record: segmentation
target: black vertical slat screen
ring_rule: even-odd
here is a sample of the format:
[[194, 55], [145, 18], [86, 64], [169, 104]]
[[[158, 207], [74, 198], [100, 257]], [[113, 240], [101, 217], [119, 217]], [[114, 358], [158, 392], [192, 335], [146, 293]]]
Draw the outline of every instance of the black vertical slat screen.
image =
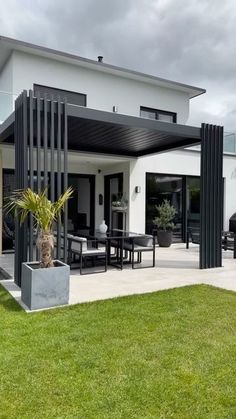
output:
[[[57, 132], [56, 139], [57, 159], [57, 196], [58, 198], [61, 194], [61, 136], [62, 132], [61, 128], [61, 104], [60, 99], [57, 103]], [[57, 258], [59, 259], [61, 255], [61, 222], [57, 222]]]
[[[29, 186], [37, 192], [40, 192], [42, 187], [41, 182], [43, 178], [43, 186], [47, 188], [50, 192], [50, 199], [56, 200], [62, 192], [61, 180], [63, 175], [64, 188], [66, 188], [68, 183], [67, 166], [68, 141], [67, 134], [67, 115], [66, 104], [59, 101], [49, 100], [38, 95], [34, 98], [31, 90], [28, 97], [26, 90], [16, 99], [15, 106], [15, 133], [16, 189], [24, 189]], [[21, 283], [21, 264], [25, 261], [32, 261], [34, 254], [33, 226], [32, 217], [21, 228], [17, 219], [16, 222], [15, 269], [15, 281], [20, 287]], [[66, 207], [64, 218], [63, 260], [66, 261], [67, 257], [67, 209]], [[59, 222], [57, 226], [57, 257], [61, 259], [61, 223]], [[54, 156], [55, 152], [57, 157], [57, 185], [55, 185], [55, 173]], [[50, 178], [50, 185], [47, 183]]]
[[[55, 157], [54, 152], [55, 152], [54, 148], [55, 134], [54, 113], [54, 105], [53, 98], [51, 98], [51, 103], [50, 122], [50, 136], [51, 154], [50, 173], [50, 183], [51, 185], [55, 185], [55, 168], [54, 161]], [[50, 197], [53, 202], [55, 198], [55, 188], [51, 186], [50, 191]]]
[[[27, 138], [28, 121], [27, 108], [27, 92], [25, 91], [15, 100], [15, 124], [14, 128], [15, 146], [15, 184], [17, 190], [26, 188], [28, 185], [28, 161]], [[20, 226], [19, 218], [17, 217], [15, 221], [15, 260], [14, 264], [15, 274], [15, 282], [19, 287], [21, 284], [21, 266], [22, 262], [27, 260], [27, 222]]]
[[203, 269], [223, 266], [222, 265], [222, 232], [223, 210], [223, 180], [222, 176], [223, 158], [223, 127], [206, 124], [202, 124], [201, 129], [201, 175], [200, 208], [200, 268]]
[[48, 187], [48, 139], [47, 120], [47, 112], [48, 102], [46, 98], [44, 98], [43, 101], [43, 125], [44, 123], [43, 131], [43, 135], [44, 161], [44, 177], [43, 181], [44, 189], [47, 189]]
[[[64, 126], [64, 133], [63, 138], [64, 144], [63, 142], [64, 154], [64, 166], [63, 175], [64, 183], [63, 181], [64, 189], [65, 191], [68, 187], [68, 157], [67, 159], [68, 151], [68, 127], [67, 123], [68, 119], [67, 112], [67, 107], [65, 102], [63, 106], [64, 108], [64, 117], [63, 115], [64, 122], [63, 120]], [[68, 218], [68, 205], [66, 202], [64, 212], [64, 244], [63, 248], [64, 250], [63, 255], [63, 259], [65, 263], [67, 260], [67, 238]]]
[[41, 175], [40, 177], [41, 171], [41, 121], [40, 102], [41, 102], [39, 93], [37, 93], [36, 102], [36, 111], [35, 109], [36, 114], [37, 126], [36, 140], [37, 150], [37, 169], [36, 167], [37, 175], [37, 189], [39, 193], [41, 190]]
[[[36, 129], [36, 134], [35, 132], [36, 137], [35, 141], [36, 153], [36, 171], [37, 175], [36, 180], [36, 189], [38, 193], [41, 192], [41, 186], [42, 188], [41, 181], [41, 108], [41, 102], [39, 93], [37, 93], [35, 101], [35, 115], [36, 123], [35, 121]], [[39, 257], [39, 252], [37, 247], [36, 249], [36, 258], [38, 261]]]
[[[29, 93], [29, 185], [32, 190], [33, 190], [34, 186], [34, 157], [33, 153], [34, 149], [34, 144], [33, 132], [34, 128], [33, 113], [33, 94], [31, 90]], [[31, 214], [30, 213], [29, 222], [29, 233], [30, 231], [29, 238], [29, 261], [33, 260], [33, 218]]]

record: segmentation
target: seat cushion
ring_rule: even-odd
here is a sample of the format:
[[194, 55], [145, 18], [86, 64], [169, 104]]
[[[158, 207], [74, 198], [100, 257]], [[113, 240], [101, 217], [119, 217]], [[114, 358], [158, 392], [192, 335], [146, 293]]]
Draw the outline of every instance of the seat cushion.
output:
[[143, 237], [137, 238], [134, 239], [134, 243], [140, 246], [147, 247], [152, 247], [153, 245], [153, 237], [151, 236], [147, 236]]
[[[134, 252], [151, 251], [153, 250], [153, 246], [142, 246], [135, 243], [134, 244]], [[124, 250], [127, 250], [132, 251], [132, 243], [125, 242], [124, 245]]]
[[74, 236], [73, 236], [69, 239], [71, 239], [71, 248], [72, 252], [79, 253], [81, 252], [81, 242], [82, 244], [82, 252], [87, 251], [87, 239], [82, 237]]
[[89, 256], [94, 256], [105, 255], [106, 253], [105, 249], [91, 248], [87, 248], [87, 250], [83, 251], [82, 252], [83, 255], [87, 256], [91, 255]]

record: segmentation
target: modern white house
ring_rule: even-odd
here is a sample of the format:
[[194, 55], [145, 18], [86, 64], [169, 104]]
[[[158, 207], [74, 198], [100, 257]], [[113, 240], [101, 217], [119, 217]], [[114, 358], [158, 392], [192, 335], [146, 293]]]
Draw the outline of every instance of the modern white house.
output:
[[[100, 57], [94, 61], [70, 54], [3, 37], [0, 37], [0, 124], [0, 154], [0, 196], [1, 200], [15, 188], [15, 149], [12, 130], [10, 130], [11, 116], [15, 108], [15, 100], [24, 90], [33, 92], [35, 97], [66, 101], [70, 106], [71, 114], [78, 108], [85, 121], [88, 116], [82, 113], [86, 107], [92, 120], [98, 118], [92, 115], [103, 115], [109, 124], [109, 116], [119, 123], [129, 116], [131, 125], [140, 124], [139, 119], [144, 125], [139, 129], [146, 130], [145, 121], [150, 119], [150, 128], [157, 126], [172, 132], [172, 126], [180, 127], [182, 133], [188, 120], [191, 101], [201, 94], [205, 94], [205, 89], [191, 86], [107, 64]], [[136, 144], [132, 143], [132, 152], [124, 151], [118, 137], [109, 137], [109, 130], [102, 136], [99, 126], [94, 127], [93, 136], [86, 126], [87, 143], [74, 148], [70, 145], [81, 139], [77, 124], [71, 124], [69, 128], [70, 142], [67, 155], [68, 184], [73, 186], [76, 192], [68, 207], [68, 228], [79, 231], [96, 229], [104, 218], [110, 228], [111, 223], [121, 224], [131, 231], [152, 233], [155, 206], [167, 198], [176, 208], [176, 240], [184, 240], [186, 236], [186, 226], [199, 225], [200, 215], [200, 169], [201, 153], [196, 141], [182, 141], [181, 148], [171, 140], [168, 147], [161, 145], [165, 139], [165, 134], [159, 135], [160, 146], [157, 150], [152, 139], [145, 139], [148, 150], [142, 150], [143, 138], [139, 132], [136, 137]], [[228, 231], [229, 219], [236, 210], [236, 144], [234, 136], [226, 137], [223, 161], [224, 194], [223, 213], [223, 228]], [[113, 200], [119, 199], [121, 195], [129, 202], [126, 217], [122, 220], [112, 215], [111, 204]], [[34, 149], [31, 156], [34, 171], [38, 158]], [[42, 153], [39, 160], [50, 168], [51, 154], [46, 162]], [[123, 130], [122, 137], [127, 145], [129, 141], [128, 130]], [[46, 179], [46, 184], [50, 183], [50, 176]], [[4, 249], [10, 245], [3, 242]], [[81, 121], [80, 128], [85, 128]], [[89, 146], [90, 140], [92, 145], [90, 150]]]

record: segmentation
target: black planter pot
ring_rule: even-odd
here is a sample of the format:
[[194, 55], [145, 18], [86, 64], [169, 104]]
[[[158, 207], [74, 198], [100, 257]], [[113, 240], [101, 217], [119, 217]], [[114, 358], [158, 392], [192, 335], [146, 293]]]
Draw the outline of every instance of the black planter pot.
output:
[[157, 230], [157, 235], [158, 243], [160, 247], [170, 247], [172, 243], [172, 240], [173, 232], [171, 231]]

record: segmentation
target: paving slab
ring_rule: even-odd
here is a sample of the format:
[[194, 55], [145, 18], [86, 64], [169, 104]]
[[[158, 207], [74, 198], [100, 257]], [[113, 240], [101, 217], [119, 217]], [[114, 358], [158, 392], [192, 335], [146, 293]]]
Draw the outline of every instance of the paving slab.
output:
[[[233, 259], [233, 252], [229, 251], [223, 253], [223, 267], [204, 270], [199, 270], [199, 247], [196, 245], [190, 245], [190, 249], [186, 249], [184, 243], [172, 245], [170, 248], [156, 248], [156, 267], [147, 269], [138, 269], [134, 270], [128, 265], [121, 271], [115, 268], [109, 268], [108, 272], [104, 273], [80, 276], [78, 270], [72, 270], [70, 278], [70, 295], [69, 304], [75, 304], [113, 298], [123, 296], [153, 292], [161, 290], [197, 284], [206, 284], [222, 288], [236, 292], [236, 259]], [[4, 280], [0, 282], [21, 305], [25, 310], [26, 308], [20, 299], [21, 289], [15, 285], [13, 280]], [[5, 255], [0, 257], [0, 266], [13, 275], [14, 255]], [[144, 254], [143, 264], [148, 264], [151, 260], [151, 255]]]

